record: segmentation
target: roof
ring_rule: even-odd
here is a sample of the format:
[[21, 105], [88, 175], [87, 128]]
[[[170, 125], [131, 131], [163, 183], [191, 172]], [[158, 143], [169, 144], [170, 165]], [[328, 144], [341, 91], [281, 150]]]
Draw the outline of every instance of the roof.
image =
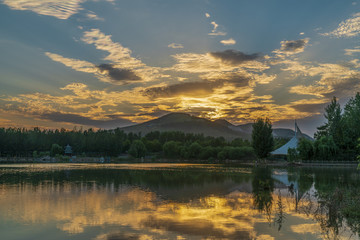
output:
[[279, 148], [271, 152], [272, 155], [287, 155], [289, 147], [290, 148], [297, 148], [299, 140], [304, 137], [304, 136], [298, 126], [295, 120], [295, 136], [292, 138], [285, 144]]
[[68, 144], [65, 148], [65, 154], [71, 154], [72, 152], [72, 147]]

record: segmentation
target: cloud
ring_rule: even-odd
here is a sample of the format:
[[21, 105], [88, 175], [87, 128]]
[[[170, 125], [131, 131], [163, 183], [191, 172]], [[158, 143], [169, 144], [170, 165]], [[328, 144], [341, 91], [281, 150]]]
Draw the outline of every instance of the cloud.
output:
[[174, 43], [172, 43], [167, 46], [170, 48], [176, 49], [180, 48], [184, 48], [182, 44]]
[[210, 34], [209, 32], [208, 35], [217, 36], [224, 36], [228, 33], [220, 31], [218, 31], [218, 29], [219, 25], [214, 21], [213, 20], [210, 24], [214, 27], [213, 28]]
[[81, 10], [81, 4], [87, 0], [69, 0], [65, 1], [53, 0], [40, 0], [42, 1], [36, 0], [3, 0], [2, 2], [12, 9], [15, 10], [25, 10], [32, 11], [38, 14], [42, 15], [51, 16], [55, 17], [59, 19], [67, 19]]
[[104, 21], [104, 18], [102, 18], [98, 17], [95, 13], [91, 12], [89, 13], [88, 14], [87, 12], [86, 17], [92, 20]]
[[336, 29], [330, 32], [326, 33], [322, 33], [321, 35], [325, 36], [336, 37], [340, 38], [341, 37], [354, 37], [359, 35], [360, 33], [360, 11], [359, 13], [353, 14], [351, 18], [347, 19], [346, 20], [341, 22]]
[[213, 25], [213, 29], [212, 32], [216, 32], [217, 29], [219, 25], [214, 21], [213, 22], [212, 20], [211, 25]]
[[112, 80], [119, 81], [136, 81], [141, 80], [141, 78], [135, 74], [132, 70], [128, 69], [121, 69], [115, 68], [110, 64], [101, 64], [96, 67], [100, 70], [100, 72], [103, 74], [107, 74]]
[[81, 60], [71, 58], [67, 58], [55, 53], [45, 52], [45, 55], [49, 57], [51, 59], [56, 62], [59, 62], [65, 65], [66, 66], [71, 68], [77, 71], [91, 73], [96, 73], [96, 66], [93, 64], [89, 62]]
[[261, 59], [257, 54], [248, 55], [238, 51], [232, 50], [227, 50], [227, 51], [208, 53], [203, 54], [189, 53], [175, 54], [173, 56], [176, 62], [169, 70], [180, 72], [186, 72], [196, 74], [203, 74], [198, 76], [203, 79], [217, 79], [222, 78], [223, 74], [234, 73], [248, 75], [256, 74], [265, 70], [269, 68], [265, 63], [260, 61], [254, 60], [258, 58]]
[[217, 59], [219, 59], [223, 62], [233, 65], [237, 65], [247, 61], [252, 61], [260, 58], [259, 54], [251, 54], [249, 55], [239, 51], [233, 50], [224, 50], [226, 51], [216, 52], [210, 52], [209, 54], [213, 57]]
[[61, 63], [68, 67], [80, 72], [90, 73], [92, 74], [101, 81], [114, 84], [126, 84], [130, 82], [139, 81], [143, 79], [138, 76], [135, 72], [129, 69], [122, 69], [114, 67], [112, 64], [101, 64], [97, 66], [96, 65], [86, 61], [64, 57], [60, 55], [48, 52], [44, 54], [54, 61]]
[[98, 66], [92, 63], [85, 61], [72, 58], [67, 58], [55, 53], [46, 52], [45, 55], [54, 61], [59, 62], [77, 71], [91, 73], [101, 81], [118, 85], [127, 84], [136, 81], [140, 81], [144, 82], [155, 81], [169, 76], [161, 73], [162, 69], [148, 66], [138, 59], [131, 56], [131, 50], [123, 46], [119, 43], [116, 43], [111, 40], [111, 35], [105, 35], [98, 29], [93, 29], [90, 31], [85, 31], [82, 41], [88, 44], [94, 44], [97, 49], [108, 52], [109, 54], [101, 60], [112, 62], [108, 64], [102, 64]]
[[39, 115], [40, 118], [50, 120], [56, 122], [61, 122], [72, 123], [80, 125], [92, 126], [100, 128], [107, 128], [107, 129], [132, 125], [134, 124], [133, 122], [126, 119], [118, 118], [107, 120], [98, 120], [76, 114], [63, 113], [59, 112], [51, 112], [49, 113], [44, 113]]
[[354, 94], [355, 93], [360, 90], [360, 72], [352, 68], [358, 68], [359, 66], [357, 59], [353, 59], [355, 60], [348, 62], [345, 64], [337, 64], [323, 63], [315, 65], [302, 65], [298, 63], [291, 62], [288, 68], [283, 70], [287, 71], [291, 71], [295, 73], [295, 76], [321, 78], [312, 82], [313, 84], [306, 86], [302, 85], [294, 86], [290, 88], [290, 93], [294, 93], [302, 95], [311, 95], [319, 97], [323, 97], [327, 98], [333, 96], [342, 97]]
[[330, 93], [334, 90], [331, 88], [326, 86], [320, 85], [312, 85], [306, 86], [302, 85], [298, 85], [290, 88], [289, 92], [301, 95], [311, 95], [319, 97], [323, 97], [325, 93], [326, 94]]
[[357, 47], [353, 48], [355, 49], [344, 49], [345, 53], [345, 55], [351, 56], [356, 53], [360, 53], [360, 46]]
[[214, 90], [214, 88], [219, 87], [223, 85], [223, 81], [210, 82], [212, 81], [201, 81], [197, 82], [186, 82], [160, 87], [152, 87], [145, 89], [143, 93], [145, 96], [149, 96], [151, 98], [169, 98], [179, 96], [202, 96], [211, 94]]
[[275, 53], [280, 57], [284, 55], [290, 55], [299, 53], [303, 52], [305, 48], [309, 41], [309, 38], [304, 38], [306, 39], [292, 40], [286, 41], [282, 41], [280, 42], [281, 46], [281, 48], [273, 51]]
[[236, 44], [236, 41], [232, 38], [225, 40], [221, 40], [220, 43], [222, 43], [224, 45], [232, 45]]
[[206, 18], [210, 18], [210, 14], [209, 13], [205, 13]]
[[208, 35], [215, 36], [225, 36], [228, 34], [225, 32], [210, 32], [212, 33], [208, 33]]
[[89, 31], [85, 31], [83, 36], [81, 40], [86, 43], [95, 45], [96, 49], [108, 52], [109, 54], [102, 60], [110, 61], [113, 65], [114, 68], [125, 69], [130, 69], [138, 76], [144, 81], [148, 81], [157, 80], [163, 77], [169, 77], [160, 73], [161, 68], [151, 67], [146, 65], [139, 59], [135, 58], [131, 56], [132, 52], [130, 49], [123, 46], [119, 43], [113, 42], [110, 35], [106, 35], [98, 29], [92, 29]]
[[106, 35], [98, 29], [92, 29], [89, 31], [85, 31], [83, 36], [81, 40], [86, 43], [95, 45], [96, 49], [108, 52], [110, 54], [103, 59], [107, 60], [122, 66], [122, 68], [130, 68], [139, 67], [144, 65], [140, 60], [130, 56], [132, 52], [129, 48], [123, 47], [120, 43], [116, 43], [111, 40], [112, 35]]

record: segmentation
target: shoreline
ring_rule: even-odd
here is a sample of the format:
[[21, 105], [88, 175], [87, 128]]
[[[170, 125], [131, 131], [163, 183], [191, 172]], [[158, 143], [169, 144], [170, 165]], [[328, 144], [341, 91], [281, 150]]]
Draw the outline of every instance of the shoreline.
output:
[[358, 166], [359, 162], [355, 161], [337, 162], [323, 161], [301, 162], [297, 162], [291, 163], [284, 161], [272, 161], [260, 162], [256, 163], [255, 160], [227, 160], [221, 161], [217, 160], [213, 161], [203, 160], [184, 160], [162, 159], [153, 160], [147, 159], [127, 159], [109, 158], [105, 160], [103, 157], [84, 157], [74, 158], [70, 161], [53, 157], [37, 158], [39, 159], [30, 158], [26, 158], [0, 158], [0, 166], [4, 164], [49, 164], [53, 163], [55, 164], [59, 163], [68, 164], [78, 163], [95, 164], [139, 164], [143, 163], [150, 164], [159, 164], [157, 163], [168, 164], [217, 164], [233, 166], [239, 165], [248, 166], [262, 166], [285, 167], [309, 167], [313, 166], [316, 167], [320, 166], [339, 167], [351, 167]]

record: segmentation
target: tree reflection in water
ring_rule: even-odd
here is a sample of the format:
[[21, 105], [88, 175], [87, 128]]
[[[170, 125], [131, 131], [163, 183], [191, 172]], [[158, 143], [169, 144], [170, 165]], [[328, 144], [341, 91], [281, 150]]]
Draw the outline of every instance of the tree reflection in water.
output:
[[[360, 185], [360, 174], [355, 171], [337, 169], [295, 168], [278, 169], [266, 168], [242, 168], [214, 166], [207, 168], [194, 167], [188, 168], [183, 167], [143, 169], [135, 168], [118, 169], [111, 167], [101, 169], [96, 167], [58, 170], [38, 169], [19, 171], [14, 169], [0, 170], [0, 227], [3, 219], [35, 226], [39, 223], [56, 222], [56, 227], [63, 232], [71, 235], [73, 239], [82, 234], [89, 234], [98, 227], [104, 228], [103, 235], [98, 235], [98, 239], [136, 238], [145, 235], [157, 239], [163, 235], [171, 239], [178, 236], [193, 239], [215, 238], [228, 239], [329, 239], [357, 239], [360, 227]], [[119, 228], [113, 232], [110, 227]]]
[[253, 191], [252, 189], [253, 201], [254, 207], [260, 211], [261, 212], [265, 211], [269, 223], [271, 223], [271, 211], [273, 200], [272, 191], [273, 193], [274, 187], [274, 180], [271, 175], [272, 175], [272, 172], [270, 168], [257, 168], [257, 167], [252, 169], [253, 180], [252, 181], [252, 185]]

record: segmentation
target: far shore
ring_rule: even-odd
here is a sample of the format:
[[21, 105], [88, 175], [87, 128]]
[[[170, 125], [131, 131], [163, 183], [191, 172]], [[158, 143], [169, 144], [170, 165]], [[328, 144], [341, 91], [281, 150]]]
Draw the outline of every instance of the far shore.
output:
[[47, 163], [88, 163], [103, 164], [110, 163], [115, 164], [148, 163], [169, 163], [169, 164], [173, 163], [180, 164], [178, 163], [191, 164], [214, 164], [233, 165], [256, 166], [280, 166], [278, 167], [289, 166], [297, 167], [304, 166], [326, 166], [349, 167], [353, 167], [358, 165], [358, 161], [347, 161], [343, 162], [329, 161], [315, 161], [295, 162], [291, 163], [284, 160], [268, 160], [260, 162], [254, 159], [238, 160], [226, 160], [222, 161], [218, 160], [211, 161], [207, 160], [191, 160], [159, 159], [133, 159], [115, 158], [93, 157], [79, 157], [67, 159], [63, 159], [47, 156], [49, 157], [37, 158], [14, 157], [6, 158], [0, 158], [0, 164], [20, 164], [32, 163], [36, 164]]

